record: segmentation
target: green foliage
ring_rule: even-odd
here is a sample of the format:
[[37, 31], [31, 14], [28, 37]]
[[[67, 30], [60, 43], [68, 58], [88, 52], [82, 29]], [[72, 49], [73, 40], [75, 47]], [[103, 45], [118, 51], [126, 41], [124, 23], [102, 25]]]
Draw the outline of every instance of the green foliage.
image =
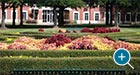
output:
[[23, 0], [10, 0], [10, 3], [14, 4], [16, 6], [20, 5], [21, 3], [22, 5]]
[[10, 0], [0, 0], [0, 2], [8, 2]]
[[[35, 50], [37, 51], [33, 50], [21, 50], [23, 51], [19, 50], [0, 50], [0, 57], [4, 57], [17, 56], [21, 56], [36, 57], [41, 57], [46, 58], [50, 57], [48, 58], [52, 58], [56, 57], [54, 58], [60, 57], [62, 58], [67, 57], [65, 58], [69, 57], [67, 58], [72, 57], [112, 57], [112, 56], [114, 52], [113, 50], [103, 51], [98, 51], [84, 50], [53, 50], [41, 51]], [[130, 51], [131, 52], [131, 56], [134, 57], [140, 57], [140, 51], [132, 51], [134, 50]]]
[[[131, 66], [119, 66], [115, 64], [112, 58], [108, 57], [82, 57], [80, 58], [0, 58], [0, 64], [2, 64], [2, 66], [0, 68], [0, 73], [7, 73], [13, 70], [14, 69], [82, 69], [80, 70], [85, 69], [123, 69], [127, 71], [131, 71], [133, 70], [129, 67]], [[132, 58], [130, 62], [135, 68], [135, 71], [140, 71], [140, 65], [139, 67], [140, 59], [140, 58]]]
[[118, 1], [120, 5], [121, 6], [125, 6], [123, 7], [130, 6], [131, 5], [129, 1], [130, 0], [118, 0]]
[[44, 6], [59, 7], [65, 7], [63, 8], [70, 7], [75, 8], [76, 7], [80, 7], [84, 6], [84, 2], [81, 0], [47, 0], [43, 1], [43, 3]]

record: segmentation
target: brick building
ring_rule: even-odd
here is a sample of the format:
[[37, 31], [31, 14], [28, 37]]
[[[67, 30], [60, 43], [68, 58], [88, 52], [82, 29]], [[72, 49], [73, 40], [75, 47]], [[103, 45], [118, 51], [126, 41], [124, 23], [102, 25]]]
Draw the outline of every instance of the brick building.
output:
[[[84, 24], [93, 23], [100, 24], [98, 23], [102, 24], [105, 23], [105, 19], [106, 15], [105, 10], [103, 7], [98, 7], [100, 6], [93, 8], [86, 7], [84, 8], [71, 9], [73, 8], [66, 8], [64, 14], [65, 21], [69, 22], [73, 22], [79, 24]], [[31, 22], [29, 21], [34, 21], [37, 23], [35, 24], [48, 25], [53, 25], [53, 8], [49, 7], [40, 7], [42, 8], [34, 7], [24, 6], [23, 9], [23, 17], [24, 23]], [[120, 23], [123, 22], [131, 22], [131, 17], [132, 19], [131, 12], [129, 12], [123, 13], [123, 11], [119, 11], [121, 12], [118, 12], [118, 20]], [[13, 9], [11, 8], [9, 8], [5, 10], [5, 22], [8, 23], [12, 23], [12, 19]], [[20, 7], [16, 8], [16, 20], [15, 20], [18, 25], [20, 22], [20, 8], [18, 8]], [[140, 21], [140, 14], [137, 14], [137, 21]], [[2, 18], [2, 10], [0, 10], [0, 21]]]

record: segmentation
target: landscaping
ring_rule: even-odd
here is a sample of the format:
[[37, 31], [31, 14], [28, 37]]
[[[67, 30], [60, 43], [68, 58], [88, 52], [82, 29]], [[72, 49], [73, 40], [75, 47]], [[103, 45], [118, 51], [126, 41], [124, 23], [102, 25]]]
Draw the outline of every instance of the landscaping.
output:
[[[140, 54], [140, 42], [133, 38], [139, 38], [140, 32], [139, 28], [121, 28], [119, 32], [111, 32], [101, 33], [81, 32], [82, 29], [85, 29], [83, 28], [70, 28], [66, 27], [68, 28], [55, 29], [47, 28], [36, 28], [31, 30], [29, 29], [14, 29], [2, 30], [0, 33], [1, 37], [0, 38], [0, 58], [0, 64], [4, 65], [0, 67], [0, 74], [6, 74], [10, 73], [13, 69], [123, 69], [127, 71], [128, 73], [134, 71], [139, 71], [140, 67], [139, 68], [140, 58], [139, 60]], [[131, 54], [132, 60], [131, 58], [130, 62], [134, 67], [136, 69], [132, 70], [129, 66], [119, 66], [115, 64], [112, 58], [114, 51], [119, 48], [125, 48], [129, 50]], [[88, 28], [91, 29], [92, 31], [92, 28]]]

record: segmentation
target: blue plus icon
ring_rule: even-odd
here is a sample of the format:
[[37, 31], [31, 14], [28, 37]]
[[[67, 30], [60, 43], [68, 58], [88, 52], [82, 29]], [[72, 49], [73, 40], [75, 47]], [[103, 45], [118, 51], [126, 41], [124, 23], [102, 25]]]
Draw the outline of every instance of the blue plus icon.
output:
[[114, 61], [117, 65], [123, 66], [128, 64], [133, 70], [135, 68], [129, 63], [131, 56], [128, 50], [124, 49], [125, 48], [120, 48], [118, 49], [114, 52], [114, 53], [113, 57]]
[[124, 58], [125, 58], [127, 57], [122, 55], [124, 54], [122, 52], [120, 56], [117, 57], [121, 59], [122, 62]]

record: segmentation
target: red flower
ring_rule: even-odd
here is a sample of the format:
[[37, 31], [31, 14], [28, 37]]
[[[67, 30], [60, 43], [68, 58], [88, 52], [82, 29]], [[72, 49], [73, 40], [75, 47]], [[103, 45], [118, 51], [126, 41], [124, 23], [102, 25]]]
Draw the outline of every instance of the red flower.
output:
[[44, 32], [44, 30], [45, 29], [41, 28], [37, 30], [40, 32]]

